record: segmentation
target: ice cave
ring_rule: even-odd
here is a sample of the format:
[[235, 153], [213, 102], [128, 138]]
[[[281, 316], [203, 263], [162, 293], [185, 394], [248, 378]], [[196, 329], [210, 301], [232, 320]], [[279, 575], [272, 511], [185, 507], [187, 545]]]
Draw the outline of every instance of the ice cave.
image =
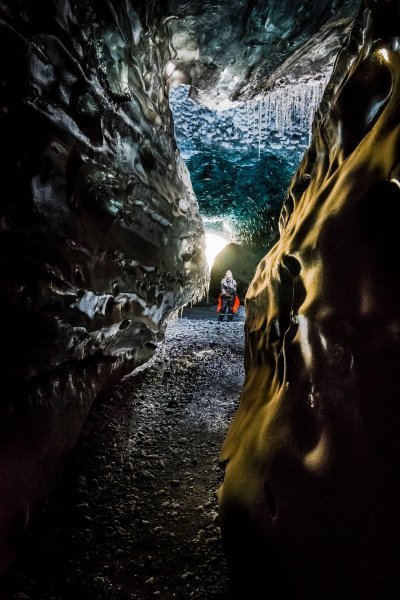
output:
[[[5, 0], [0, 0], [1, 272], [3, 342], [0, 459], [0, 600], [209, 600], [395, 600], [400, 590], [400, 409], [400, 295], [396, 277], [400, 229], [400, 0]], [[218, 318], [217, 307], [227, 272], [232, 271], [240, 307], [226, 319]]]

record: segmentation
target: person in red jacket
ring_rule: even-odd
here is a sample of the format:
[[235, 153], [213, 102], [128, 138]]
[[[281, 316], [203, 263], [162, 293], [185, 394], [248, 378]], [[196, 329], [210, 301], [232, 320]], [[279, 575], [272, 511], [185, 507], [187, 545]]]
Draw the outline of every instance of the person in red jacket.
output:
[[221, 281], [221, 291], [220, 300], [219, 315], [218, 320], [221, 321], [223, 320], [226, 310], [228, 309], [228, 321], [232, 321], [233, 319], [234, 306], [236, 297], [236, 292], [237, 286], [236, 282], [233, 278], [232, 272], [228, 270], [225, 276]]

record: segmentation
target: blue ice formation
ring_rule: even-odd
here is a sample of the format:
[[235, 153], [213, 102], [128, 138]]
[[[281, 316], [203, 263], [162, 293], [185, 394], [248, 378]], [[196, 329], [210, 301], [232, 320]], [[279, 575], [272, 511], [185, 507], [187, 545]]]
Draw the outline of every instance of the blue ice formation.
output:
[[207, 218], [223, 218], [229, 221], [235, 233], [235, 241], [247, 245], [270, 245], [275, 239], [277, 218], [284, 195], [293, 174], [304, 152], [308, 148], [311, 125], [323, 93], [327, 79], [322, 79], [298, 82], [274, 89], [258, 100], [229, 106], [223, 110], [215, 111], [198, 104], [189, 97], [190, 87], [184, 84], [171, 89], [169, 99], [174, 118], [175, 134], [179, 149], [189, 169], [194, 190], [199, 203], [201, 214]]

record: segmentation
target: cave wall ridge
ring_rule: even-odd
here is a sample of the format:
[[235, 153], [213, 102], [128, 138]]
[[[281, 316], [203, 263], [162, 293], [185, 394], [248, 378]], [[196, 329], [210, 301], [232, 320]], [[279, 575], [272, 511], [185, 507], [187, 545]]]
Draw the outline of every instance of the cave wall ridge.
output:
[[92, 401], [103, 387], [149, 358], [163, 335], [164, 322], [178, 307], [202, 295], [208, 278], [203, 256], [203, 227], [187, 170], [176, 147], [164, 71], [171, 49], [161, 4], [101, 1], [46, 0], [39, 2], [20, 0], [0, 3], [0, 114], [2, 203], [1, 208], [1, 331], [7, 347], [2, 364], [1, 436], [0, 485], [3, 494], [0, 500], [0, 572], [13, 560], [9, 544], [27, 524], [38, 497], [42, 496], [59, 462], [73, 445]]
[[238, 411], [232, 423], [221, 454], [226, 476], [219, 492], [220, 516], [236, 597], [305, 599], [387, 599], [396, 597], [399, 588], [400, 528], [398, 471], [400, 462], [399, 360], [400, 304], [398, 249], [400, 214], [399, 152], [400, 132], [400, 5], [397, 0], [363, 1], [346, 47], [340, 52], [313, 126], [313, 139], [289, 188], [280, 218], [280, 239], [260, 263], [246, 296], [246, 377]]

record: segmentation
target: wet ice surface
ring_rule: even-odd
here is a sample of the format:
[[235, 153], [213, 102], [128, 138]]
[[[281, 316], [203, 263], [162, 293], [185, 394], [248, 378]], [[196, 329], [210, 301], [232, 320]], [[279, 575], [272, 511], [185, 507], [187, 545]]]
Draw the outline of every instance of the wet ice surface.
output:
[[229, 423], [237, 406], [244, 376], [243, 369], [244, 324], [241, 315], [232, 323], [207, 320], [207, 314], [199, 315], [202, 320], [184, 319], [173, 321], [168, 325], [165, 344], [158, 350], [151, 366], [121, 381], [105, 399], [94, 407], [86, 424], [76, 451], [46, 508], [37, 521], [34, 542], [14, 574], [6, 595], [9, 599], [60, 600], [97, 600], [197, 598], [228, 600], [226, 569], [221, 545], [215, 492], [223, 477], [216, 461]]

